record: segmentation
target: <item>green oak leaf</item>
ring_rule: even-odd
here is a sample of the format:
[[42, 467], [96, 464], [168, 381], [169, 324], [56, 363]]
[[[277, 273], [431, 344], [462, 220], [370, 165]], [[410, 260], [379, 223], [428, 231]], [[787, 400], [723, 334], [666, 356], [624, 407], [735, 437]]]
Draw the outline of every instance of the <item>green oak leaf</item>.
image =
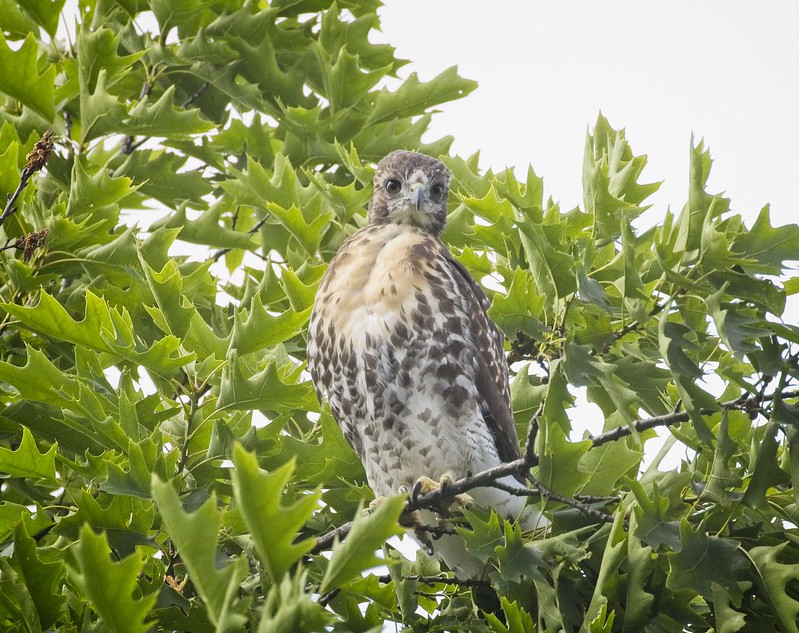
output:
[[54, 83], [56, 75], [56, 67], [51, 65], [40, 74], [38, 68], [38, 62], [39, 50], [33, 33], [28, 33], [21, 47], [17, 50], [10, 49], [2, 32], [0, 32], [0, 91], [28, 106], [48, 122], [52, 122], [55, 117], [54, 92]]
[[114, 632], [145, 632], [149, 630], [148, 613], [157, 598], [156, 592], [139, 597], [138, 577], [145, 563], [145, 557], [140, 553], [133, 553], [118, 562], [112, 561], [110, 557], [111, 553], [106, 538], [103, 534], [95, 534], [90, 525], [84, 525], [81, 530], [79, 539], [71, 551], [73, 560], [70, 564], [69, 569], [71, 579], [91, 601], [104, 623]]
[[737, 596], [741, 594], [736, 579], [736, 574], [746, 563], [739, 549], [740, 543], [732, 539], [715, 537], [696, 529], [684, 518], [680, 523], [680, 534], [681, 550], [667, 554], [669, 569], [667, 585], [672, 590], [690, 590], [712, 601], [713, 596], [713, 582], [721, 585], [732, 595]]
[[170, 538], [180, 553], [189, 573], [189, 578], [206, 605], [209, 618], [217, 627], [217, 631], [239, 631], [247, 619], [245, 615], [246, 601], [238, 596], [240, 585], [247, 573], [247, 563], [243, 557], [235, 558], [221, 567], [217, 564], [217, 543], [222, 520], [222, 515], [213, 496], [193, 513], [185, 512], [178, 496], [171, 484], [160, 479], [157, 475], [153, 475], [151, 486], [152, 495], [162, 516]]
[[295, 562], [310, 550], [315, 542], [313, 538], [295, 542], [298, 533], [313, 513], [321, 496], [319, 490], [301, 497], [291, 505], [283, 503], [284, 488], [289, 481], [294, 470], [294, 462], [289, 462], [270, 473], [260, 469], [255, 456], [236, 444], [233, 449], [232, 483], [239, 510], [255, 544], [259, 558], [273, 583], [278, 583]]
[[12, 477], [22, 477], [55, 480], [55, 459], [58, 447], [55, 443], [44, 453], [39, 450], [29, 427], [23, 427], [21, 441], [16, 451], [0, 447], [0, 472]]
[[[755, 578], [764, 591], [783, 630], [792, 633], [799, 631], [797, 624], [799, 620], [799, 602], [787, 592], [788, 584], [795, 582], [799, 574], [799, 563], [786, 563], [779, 561], [780, 557], [790, 545], [789, 541], [773, 546], [758, 546], [749, 550], [747, 554], [757, 570]], [[795, 552], [790, 559], [795, 561]]]
[[334, 588], [343, 586], [360, 576], [362, 571], [383, 563], [373, 554], [389, 537], [403, 533], [398, 521], [406, 500], [404, 495], [382, 498], [376, 509], [365, 515], [357, 515], [345, 540], [334, 544], [330, 561], [321, 582], [320, 591], [323, 594]]

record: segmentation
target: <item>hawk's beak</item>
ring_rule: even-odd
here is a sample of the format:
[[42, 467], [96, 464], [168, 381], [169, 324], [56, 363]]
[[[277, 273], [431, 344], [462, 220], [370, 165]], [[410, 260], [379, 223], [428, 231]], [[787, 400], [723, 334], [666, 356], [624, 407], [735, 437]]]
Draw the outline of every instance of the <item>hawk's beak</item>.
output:
[[411, 185], [411, 193], [410, 197], [411, 201], [414, 205], [417, 211], [419, 210], [425, 197], [425, 192], [424, 185], [420, 183], [415, 183]]

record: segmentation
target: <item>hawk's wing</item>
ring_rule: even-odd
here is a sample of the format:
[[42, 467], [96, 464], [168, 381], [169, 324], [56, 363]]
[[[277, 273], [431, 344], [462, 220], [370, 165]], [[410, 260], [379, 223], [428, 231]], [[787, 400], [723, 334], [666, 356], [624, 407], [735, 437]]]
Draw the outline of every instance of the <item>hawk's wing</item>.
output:
[[498, 453], [504, 463], [520, 458], [517, 432], [511, 408], [507, 361], [504, 352], [504, 335], [486, 314], [491, 303], [482, 289], [462, 264], [458, 261], [444, 248], [447, 262], [454, 273], [453, 277], [461, 294], [467, 301], [469, 308], [469, 318], [472, 338], [476, 346], [476, 387], [482, 399], [481, 407], [484, 418], [494, 439]]

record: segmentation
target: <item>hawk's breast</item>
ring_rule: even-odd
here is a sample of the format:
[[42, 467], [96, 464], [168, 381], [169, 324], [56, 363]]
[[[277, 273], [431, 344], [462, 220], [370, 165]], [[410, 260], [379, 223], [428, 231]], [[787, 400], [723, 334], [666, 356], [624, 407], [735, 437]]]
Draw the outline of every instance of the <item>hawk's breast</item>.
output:
[[319, 289], [309, 331], [309, 365], [321, 397], [326, 392], [333, 414], [364, 463], [371, 486], [378, 495], [395, 492], [400, 485], [411, 486], [421, 474], [437, 479], [445, 473], [456, 478], [500, 462], [493, 439], [483, 418], [476, 382], [475, 344], [471, 337], [469, 303], [461, 293], [439, 241], [412, 227], [392, 224], [367, 227], [348, 241], [335, 257]]
[[414, 230], [398, 225], [388, 225], [362, 231], [349, 241], [336, 257], [317, 295], [317, 309], [323, 313], [328, 328], [332, 328], [336, 336], [351, 343], [360, 352], [366, 347], [367, 337], [389, 338], [398, 323], [412, 312], [417, 302], [415, 295], [420, 291], [424, 292], [425, 280], [419, 273], [418, 261], [414, 262], [412, 255], [414, 250], [425, 249], [425, 236]]

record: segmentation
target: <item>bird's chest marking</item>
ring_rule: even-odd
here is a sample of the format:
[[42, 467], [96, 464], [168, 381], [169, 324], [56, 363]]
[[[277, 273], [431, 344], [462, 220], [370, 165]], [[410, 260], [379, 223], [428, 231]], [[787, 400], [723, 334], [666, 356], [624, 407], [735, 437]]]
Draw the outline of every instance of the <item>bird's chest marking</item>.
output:
[[354, 350], [364, 350], [380, 340], [388, 340], [398, 327], [403, 330], [402, 321], [411, 319], [417, 308], [420, 298], [429, 294], [429, 285], [423, 273], [424, 265], [418, 258], [420, 250], [430, 249], [425, 243], [426, 238], [417, 232], [401, 226], [391, 225], [365, 234], [337, 258], [334, 271], [325, 287], [321, 289], [323, 306], [331, 308], [328, 312], [328, 326], [336, 338], [350, 342]]

